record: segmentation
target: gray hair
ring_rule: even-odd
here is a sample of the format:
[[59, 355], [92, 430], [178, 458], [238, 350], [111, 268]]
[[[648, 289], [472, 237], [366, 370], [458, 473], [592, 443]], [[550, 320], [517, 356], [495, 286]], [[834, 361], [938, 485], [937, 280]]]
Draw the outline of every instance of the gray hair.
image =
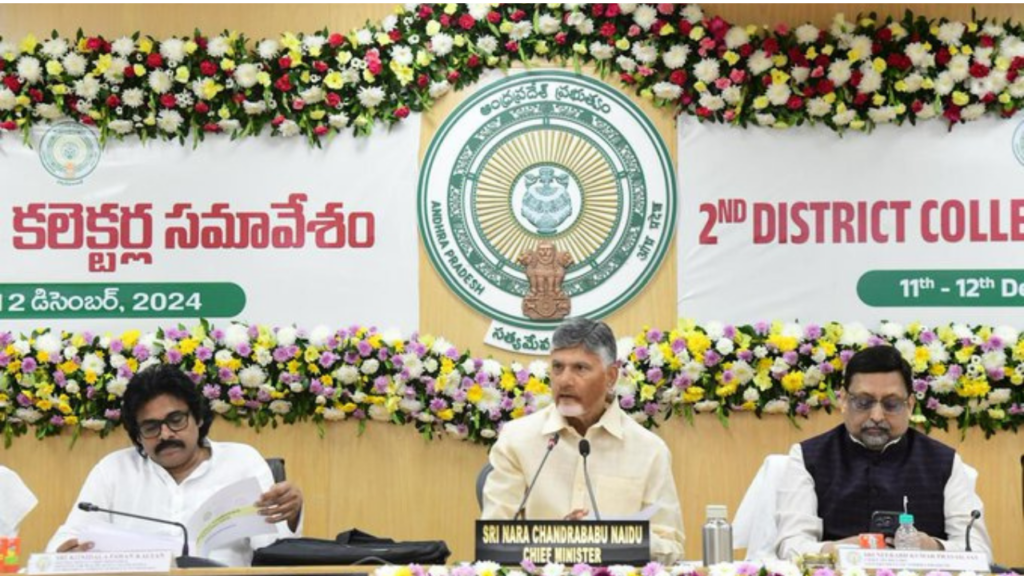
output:
[[552, 351], [582, 346], [586, 350], [599, 356], [605, 368], [617, 360], [617, 347], [614, 335], [610, 327], [606, 323], [579, 317], [568, 319], [558, 326], [552, 337]]

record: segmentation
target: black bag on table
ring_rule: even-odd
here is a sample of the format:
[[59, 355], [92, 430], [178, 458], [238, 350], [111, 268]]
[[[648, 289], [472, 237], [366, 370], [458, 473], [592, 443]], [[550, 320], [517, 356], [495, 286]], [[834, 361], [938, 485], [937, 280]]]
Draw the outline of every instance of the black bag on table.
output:
[[421, 541], [397, 542], [389, 538], [379, 538], [356, 529], [338, 534], [335, 540], [308, 538], [281, 539], [270, 545], [255, 551], [252, 566], [350, 565], [419, 564], [430, 565], [444, 565], [451, 553], [444, 541]]

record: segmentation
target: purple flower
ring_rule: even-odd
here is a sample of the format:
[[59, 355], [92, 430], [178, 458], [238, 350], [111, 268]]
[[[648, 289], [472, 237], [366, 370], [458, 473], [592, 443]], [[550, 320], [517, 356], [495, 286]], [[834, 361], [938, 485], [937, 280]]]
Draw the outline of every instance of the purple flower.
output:
[[947, 374], [950, 378], [954, 379], [958, 379], [963, 373], [961, 366], [957, 364], [949, 365]]
[[[895, 576], [895, 572], [892, 570], [887, 568], [877, 569], [874, 576]], [[831, 576], [830, 574], [825, 576]]]
[[525, 385], [529, 380], [530, 375], [528, 369], [521, 369], [516, 374], [516, 379], [517, 383], [521, 385]]
[[196, 358], [201, 361], [206, 361], [212, 358], [213, 354], [212, 350], [210, 348], [203, 346], [196, 349]]
[[359, 359], [359, 355], [355, 352], [351, 351], [346, 351], [343, 358], [346, 364], [353, 365], [357, 364]]
[[645, 347], [638, 347], [634, 349], [635, 355], [639, 361], [645, 361], [649, 356], [649, 350]]
[[255, 339], [259, 337], [259, 329], [257, 325], [252, 325], [248, 327], [247, 334], [250, 339]]
[[238, 345], [235, 350], [241, 357], [249, 357], [252, 353], [252, 349], [250, 344], [242, 342]]
[[116, 421], [120, 420], [121, 415], [121, 411], [118, 409], [106, 409], [104, 413], [105, 418], [112, 421]]
[[534, 573], [536, 570], [536, 565], [532, 561], [528, 559], [524, 559], [520, 565], [526, 572], [530, 573]]
[[663, 339], [663, 334], [660, 330], [656, 329], [652, 329], [648, 331], [647, 338], [648, 342], [659, 342]]
[[764, 321], [760, 321], [754, 324], [755, 333], [759, 335], [767, 335], [770, 330], [770, 323]]
[[309, 386], [309, 390], [311, 394], [317, 395], [321, 395], [324, 389], [322, 383], [318, 380], [313, 380]]
[[23, 407], [27, 407], [32, 406], [33, 402], [27, 396], [20, 392], [17, 397], [18, 403]]
[[231, 401], [237, 401], [243, 399], [244, 395], [243, 391], [241, 387], [237, 385], [231, 387], [228, 391], [228, 396]]
[[918, 378], [919, 379], [914, 379], [913, 386], [913, 390], [918, 393], [926, 392], [930, 388], [926, 380]]
[[64, 425], [64, 418], [58, 415], [56, 415], [52, 417], [51, 416], [50, 423], [55, 426], [60, 427]]
[[790, 365], [794, 365], [798, 362], [799, 358], [798, 354], [792, 350], [787, 352], [783, 353], [782, 357], [785, 362]]
[[144, 361], [149, 358], [150, 354], [148, 348], [141, 344], [137, 344], [132, 351], [133, 356], [140, 361]]
[[982, 344], [982, 349], [986, 351], [993, 351], [1002, 350], [1005, 346], [1003, 340], [997, 336], [992, 336], [989, 340]]
[[800, 402], [797, 406], [795, 410], [797, 415], [804, 416], [808, 416], [810, 411], [810, 406], [804, 402]]
[[447, 408], [447, 403], [444, 399], [438, 398], [434, 398], [429, 402], [429, 407], [432, 412], [439, 412]]
[[644, 566], [641, 572], [642, 576], [655, 576], [664, 569], [660, 563], [651, 561]]
[[1015, 403], [1011, 405], [1008, 411], [1010, 415], [1019, 415], [1024, 413], [1024, 408], [1022, 408], [1020, 404]]
[[818, 365], [819, 370], [824, 374], [830, 374], [834, 372], [835, 368], [830, 362], [823, 362]]
[[681, 338], [678, 338], [673, 340], [671, 344], [671, 348], [674, 354], [678, 354], [685, 350], [687, 344], [685, 339]]
[[848, 363], [849, 359], [856, 353], [852, 350], [847, 349], [840, 352], [840, 359], [843, 364], [844, 365]]
[[459, 359], [459, 354], [456, 348], [453, 346], [446, 349], [444, 356], [454, 361]]
[[926, 403], [926, 408], [933, 411], [939, 409], [940, 403], [938, 399], [934, 397], [930, 397]]
[[804, 335], [806, 339], [813, 340], [819, 339], [823, 333], [821, 326], [812, 323], [805, 326], [804, 331]]
[[621, 408], [625, 410], [632, 410], [635, 406], [635, 398], [632, 394], [627, 396], [623, 396], [619, 398], [619, 403]]
[[111, 353], [119, 353], [123, 350], [124, 344], [120, 339], [112, 339], [109, 344], [109, 349]]
[[320, 365], [324, 368], [329, 368], [338, 360], [338, 356], [330, 351], [326, 351], [321, 354], [319, 361]]
[[369, 356], [373, 350], [371, 345], [365, 341], [360, 341], [356, 346], [357, 349], [360, 356], [365, 357]]
[[223, 382], [229, 382], [235, 378], [235, 375], [233, 371], [226, 367], [222, 367], [218, 369], [218, 378]]
[[729, 339], [734, 339], [736, 335], [736, 330], [735, 326], [731, 325], [726, 325], [723, 329], [723, 336]]
[[936, 334], [930, 330], [926, 330], [921, 332], [919, 336], [921, 343], [925, 344], [929, 344], [937, 339]]
[[124, 364], [119, 368], [117, 372], [118, 376], [123, 378], [130, 379], [133, 375], [132, 369], [128, 364]]
[[257, 400], [262, 403], [266, 403], [270, 401], [271, 397], [269, 393], [264, 389], [260, 389], [257, 394]]
[[[591, 568], [588, 564], [582, 563], [576, 563], [571, 569], [571, 574], [574, 576], [578, 576], [585, 573], [590, 572]], [[652, 574], [648, 576], [653, 576]]]
[[182, 361], [182, 356], [181, 352], [177, 349], [171, 349], [167, 351], [167, 362], [171, 364], [178, 364]]
[[742, 350], [738, 352], [738, 358], [748, 363], [752, 361], [754, 357], [753, 352], [749, 350]]
[[[813, 576], [835, 576], [834, 570], [824, 567], [823, 568], [819, 568], [814, 571]], [[885, 576], [881, 574], [882, 570], [879, 570], [876, 572], [876, 576]], [[887, 576], [892, 576], [891, 573]]]
[[260, 402], [255, 400], [249, 400], [244, 403], [245, 408], [252, 410], [257, 410], [262, 407]]
[[366, 419], [366, 417], [365, 413], [362, 409], [358, 409], [352, 412], [352, 418], [356, 420], [362, 420]]
[[387, 393], [389, 384], [389, 379], [385, 376], [378, 376], [374, 381], [374, 391], [380, 394]]
[[728, 384], [732, 382], [735, 378], [735, 373], [731, 370], [725, 370], [722, 374], [722, 379], [723, 383]]
[[22, 366], [22, 372], [27, 374], [35, 371], [38, 366], [34, 358], [30, 357], [26, 357], [23, 361]]
[[223, 330], [218, 328], [211, 331], [211, 336], [214, 340], [219, 341], [223, 340], [225, 334]]
[[96, 389], [92, 386], [88, 386], [86, 389], [86, 398], [92, 400], [94, 397], [96, 393]]
[[53, 376], [54, 382], [63, 388], [66, 384], [66, 378], [63, 372], [59, 370], [53, 372]]
[[705, 353], [704, 358], [704, 362], [705, 366], [711, 367], [717, 365], [722, 359], [720, 355], [713, 350], [710, 350]]
[[218, 385], [209, 384], [204, 386], [202, 392], [205, 397], [209, 399], [219, 399], [221, 394], [221, 389]]
[[276, 362], [285, 362], [289, 360], [291, 356], [287, 347], [278, 347], [274, 349], [272, 356]]
[[736, 567], [737, 574], [741, 576], [755, 576], [759, 571], [759, 566], [755, 564], [748, 562], [740, 562]]
[[659, 404], [652, 402], [647, 402], [644, 407], [644, 412], [649, 416], [655, 416], [659, 411]]
[[867, 346], [872, 347], [887, 344], [887, 340], [876, 335], [871, 335], [867, 341]]
[[799, 353], [803, 355], [810, 355], [813, 351], [813, 346], [808, 343], [803, 343], [799, 348]]
[[663, 373], [661, 369], [656, 367], [657, 368], [652, 368], [646, 372], [646, 377], [649, 382], [653, 384], [657, 383], [663, 379]]

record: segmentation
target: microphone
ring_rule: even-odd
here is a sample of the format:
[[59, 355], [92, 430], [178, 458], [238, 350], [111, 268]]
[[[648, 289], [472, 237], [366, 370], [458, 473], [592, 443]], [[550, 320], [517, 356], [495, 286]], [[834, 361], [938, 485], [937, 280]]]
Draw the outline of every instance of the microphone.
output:
[[105, 509], [88, 502], [80, 502], [77, 507], [84, 512], [99, 512], [142, 520], [162, 524], [175, 526], [181, 529], [183, 533], [183, 543], [181, 556], [175, 560], [178, 568], [205, 567], [224, 567], [223, 564], [203, 558], [189, 556], [189, 541], [187, 528], [184, 524], [177, 522], [108, 509]]
[[971, 511], [971, 519], [968, 524], [965, 533], [965, 549], [968, 553], [972, 551], [970, 537], [972, 528], [975, 523], [981, 516], [981, 511], [976, 509]]
[[583, 439], [579, 443], [579, 451], [583, 459], [583, 466], [586, 484], [589, 496], [596, 520], [600, 521], [601, 519], [596, 501], [595, 494], [593, 490], [587, 464], [587, 458], [591, 452], [589, 440]]
[[548, 439], [546, 451], [533, 477], [512, 520], [525, 520], [525, 507], [528, 499], [539, 477], [539, 475], [551, 453], [560, 440], [560, 436], [556, 433]]

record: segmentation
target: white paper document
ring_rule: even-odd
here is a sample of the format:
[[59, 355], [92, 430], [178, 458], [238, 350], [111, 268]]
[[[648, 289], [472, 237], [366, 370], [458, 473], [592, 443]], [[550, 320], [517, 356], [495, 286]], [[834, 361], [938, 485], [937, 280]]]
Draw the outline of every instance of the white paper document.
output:
[[175, 556], [180, 555], [183, 545], [183, 533], [176, 537], [168, 534], [159, 534], [142, 531], [136, 528], [129, 529], [123, 528], [104, 522], [99, 522], [90, 525], [82, 531], [78, 540], [93, 543], [92, 551], [98, 552], [119, 551], [148, 551], [165, 550], [172, 551]]
[[188, 523], [190, 535], [194, 540], [193, 555], [206, 558], [210, 550], [243, 538], [266, 534], [275, 534], [277, 530], [274, 525], [266, 522], [264, 517], [259, 514], [255, 504], [263, 493], [257, 479], [250, 477], [224, 487], [213, 495], [197, 510]]

